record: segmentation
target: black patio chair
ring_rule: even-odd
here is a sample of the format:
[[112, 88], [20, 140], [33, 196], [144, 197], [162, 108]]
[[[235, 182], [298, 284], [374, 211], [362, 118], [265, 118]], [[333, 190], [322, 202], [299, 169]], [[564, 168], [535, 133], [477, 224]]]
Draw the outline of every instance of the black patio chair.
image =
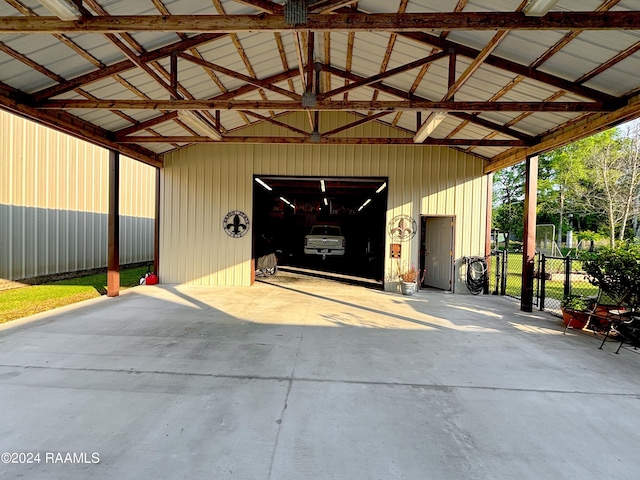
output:
[[640, 317], [636, 311], [636, 315], [630, 315], [626, 318], [616, 323], [613, 328], [617, 331], [620, 336], [620, 343], [615, 353], [618, 354], [620, 350], [625, 343], [630, 344], [636, 351], [640, 346]]
[[[632, 300], [632, 289], [628, 289], [620, 298], [615, 307], [606, 309], [606, 315], [602, 315], [602, 309], [597, 322], [594, 322], [593, 330], [604, 334], [604, 337], [598, 349], [603, 349], [604, 344], [610, 337], [617, 341], [625, 341], [624, 333], [620, 330], [626, 329], [625, 325], [639, 315], [633, 308], [634, 303]], [[629, 326], [630, 335], [632, 332]]]

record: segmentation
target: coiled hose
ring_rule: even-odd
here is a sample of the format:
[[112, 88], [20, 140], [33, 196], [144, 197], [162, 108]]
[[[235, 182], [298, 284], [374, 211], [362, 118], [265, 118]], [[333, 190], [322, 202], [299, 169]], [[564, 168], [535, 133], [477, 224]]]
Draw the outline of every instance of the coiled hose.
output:
[[477, 256], [472, 257], [465, 257], [464, 259], [466, 263], [467, 270], [466, 277], [466, 284], [468, 289], [473, 295], [477, 295], [483, 292], [486, 283], [488, 272], [488, 265], [485, 257]]

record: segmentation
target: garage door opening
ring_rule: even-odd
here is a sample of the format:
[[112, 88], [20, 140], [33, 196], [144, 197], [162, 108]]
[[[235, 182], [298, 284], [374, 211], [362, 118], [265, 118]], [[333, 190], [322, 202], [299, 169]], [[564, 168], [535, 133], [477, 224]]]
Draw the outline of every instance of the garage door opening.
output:
[[[383, 281], [385, 220], [387, 207], [387, 178], [284, 177], [280, 176], [255, 176], [254, 181], [253, 230], [253, 258], [279, 251], [279, 267], [290, 267], [311, 273], [329, 273]], [[315, 239], [307, 238], [307, 246], [305, 250], [305, 237], [311, 234], [318, 235]]]

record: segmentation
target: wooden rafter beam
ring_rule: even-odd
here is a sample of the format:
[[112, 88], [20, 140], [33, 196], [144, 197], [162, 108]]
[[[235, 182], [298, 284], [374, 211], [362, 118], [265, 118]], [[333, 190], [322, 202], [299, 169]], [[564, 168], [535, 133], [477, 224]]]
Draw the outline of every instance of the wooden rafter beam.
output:
[[19, 61], [28, 66], [32, 69], [45, 76], [55, 81], [61, 82], [65, 80], [64, 79], [50, 70], [36, 62], [27, 56], [18, 52], [4, 44], [5, 43], [0, 42], [0, 52], [1, 52]]
[[[508, 128], [503, 125], [467, 113], [458, 112], [449, 114], [453, 116], [482, 126], [489, 129], [501, 132], [512, 137], [527, 141], [531, 141], [534, 137], [528, 135], [522, 132]], [[388, 86], [381, 83], [377, 83], [370, 86], [401, 99], [410, 100], [428, 100], [412, 94], [414, 90], [413, 86], [409, 93], [394, 87]], [[352, 73], [346, 72], [323, 64], [323, 70], [327, 72], [343, 78], [355, 81], [362, 78]]]
[[300, 100], [301, 96], [293, 92], [276, 86], [268, 82], [251, 77], [232, 70], [185, 53], [179, 53], [178, 56], [193, 63], [204, 67], [224, 74], [260, 88], [263, 88], [296, 100]]
[[118, 109], [171, 110], [255, 110], [322, 111], [381, 110], [392, 111], [400, 110], [409, 111], [430, 110], [434, 111], [457, 112], [506, 111], [517, 112], [602, 112], [613, 111], [612, 107], [605, 106], [598, 102], [458, 102], [440, 102], [412, 100], [404, 101], [320, 101], [313, 107], [305, 107], [299, 102], [292, 101], [218, 100], [91, 100], [70, 100], [50, 100], [39, 103], [37, 107], [43, 109]]
[[[391, 33], [389, 36], [389, 38], [383, 59], [380, 67], [379, 72], [381, 74], [387, 71], [391, 58], [395, 44], [397, 40], [397, 34]], [[409, 0], [401, 0], [399, 6], [398, 13], [405, 13]], [[372, 96], [372, 100], [375, 101], [378, 99], [380, 92], [379, 90], [375, 90]], [[367, 115], [372, 115], [369, 111]]]
[[262, 121], [287, 129], [295, 133], [302, 135], [306, 137], [311, 136], [307, 131], [302, 130], [295, 127], [279, 121], [273, 118], [261, 115], [254, 112], [248, 111], [243, 111], [246, 115], [251, 116]]
[[166, 122], [173, 120], [177, 118], [177, 112], [169, 112], [169, 113], [162, 115], [153, 118], [143, 122], [137, 123], [129, 127], [119, 130], [115, 132], [116, 139], [119, 140], [124, 137]]
[[115, 35], [111, 34], [107, 34], [106, 36], [109, 40], [115, 46], [137, 66], [150, 76], [155, 82], [169, 93], [173, 98], [179, 98], [182, 96], [178, 93], [177, 84], [175, 89], [172, 85], [166, 83], [147, 63], [141, 61], [139, 56], [134, 52], [121, 40]]
[[271, 14], [275, 14], [282, 15], [284, 12], [284, 7], [281, 5], [273, 2], [269, 0], [233, 0], [237, 3], [245, 5], [250, 6], [264, 13]]
[[627, 105], [613, 112], [591, 115], [580, 119], [567, 126], [542, 137], [535, 145], [528, 147], [511, 149], [494, 157], [485, 163], [484, 172], [490, 173], [515, 164], [533, 155], [546, 152], [605, 130], [635, 119], [640, 118], [640, 95], [630, 99]]
[[44, 112], [29, 106], [30, 99], [0, 92], [0, 108], [17, 115], [25, 117], [58, 131], [112, 150], [115, 150], [126, 156], [133, 158], [152, 166], [161, 168], [163, 163], [159, 156], [148, 150], [140, 147], [123, 145], [112, 140], [112, 134], [107, 131], [64, 112]]
[[640, 50], [640, 42], [637, 42], [621, 52], [610, 59], [606, 62], [600, 65], [594, 69], [592, 71], [588, 72], [578, 79], [576, 81], [577, 84], [581, 84], [586, 82], [600, 74], [634, 54]]
[[[492, 38], [472, 61], [462, 74], [456, 80], [455, 75], [455, 69], [456, 59], [452, 55], [449, 71], [448, 90], [442, 100], [453, 100], [454, 96], [482, 65], [487, 57], [499, 46], [509, 33], [509, 30], [499, 30]], [[528, 2], [524, 0], [515, 11], [520, 12], [524, 9]]]
[[[603, 102], [609, 102], [613, 104], [620, 101], [617, 97], [586, 87], [559, 77], [554, 76], [515, 62], [493, 55], [489, 55], [484, 60], [484, 64], [488, 65], [547, 84], [590, 99]], [[481, 52], [473, 48], [448, 40], [444, 40], [436, 35], [425, 33], [408, 33], [402, 35], [420, 43], [427, 44], [442, 49], [454, 49], [458, 55], [464, 56], [468, 58], [477, 58]]]
[[[150, 136], [126, 137], [121, 141], [128, 143], [239, 143], [267, 144], [323, 144], [346, 145], [416, 145], [411, 138], [359, 137], [331, 137], [321, 136], [320, 141], [314, 141], [309, 137], [279, 137], [257, 136], [231, 136], [224, 136], [221, 140], [214, 140], [208, 137], [196, 136], [178, 136], [164, 137]], [[493, 140], [471, 139], [439, 139], [429, 138], [418, 146], [430, 145], [435, 146], [492, 146], [496, 147], [515, 146], [525, 146], [526, 142], [518, 140]]]
[[115, 33], [149, 31], [153, 32], [218, 33], [309, 31], [332, 31], [355, 32], [383, 31], [390, 32], [415, 32], [435, 30], [457, 31], [508, 30], [635, 30], [640, 29], [640, 11], [628, 11], [608, 12], [552, 12], [542, 17], [529, 17], [520, 12], [479, 12], [366, 14], [362, 13], [338, 13], [333, 15], [309, 14], [307, 24], [291, 26], [282, 15], [231, 15], [113, 16], [83, 17], [75, 21], [64, 21], [54, 17], [0, 17], [0, 33], [48, 34]]
[[[473, 60], [463, 73], [450, 85], [447, 92], [443, 98], [443, 100], [451, 100], [457, 91], [458, 92], [466, 82], [482, 65], [486, 59], [500, 44], [508, 34], [510, 32], [503, 30], [497, 32], [491, 40]], [[455, 72], [455, 62], [454, 67], [453, 72]], [[450, 75], [452, 72], [450, 68]]]
[[[530, 65], [531, 68], [537, 68], [548, 61], [553, 56], [582, 33], [582, 30], [578, 29], [569, 32], [561, 39], [534, 61]], [[607, 0], [595, 10], [598, 12], [607, 11], [619, 3], [620, 0]]]
[[[259, 87], [253, 84], [248, 84], [234, 90], [228, 91], [211, 98], [210, 100], [228, 100], [257, 90]], [[280, 73], [261, 79], [262, 82], [266, 82], [270, 84], [273, 84], [290, 79], [298, 75], [298, 71], [293, 69], [288, 71]]]
[[315, 36], [314, 32], [308, 32], [307, 37], [307, 46], [305, 71], [306, 75], [306, 92], [313, 92], [314, 66], [314, 56]]
[[[76, 88], [113, 76], [131, 69], [136, 68], [136, 64], [130, 60], [125, 60], [94, 71], [90, 73], [66, 80], [52, 87], [47, 88], [35, 93], [33, 97], [36, 101], [62, 94], [70, 91]], [[180, 52], [215, 40], [227, 36], [223, 34], [202, 34], [190, 38], [186, 40], [162, 47], [139, 56], [140, 61], [146, 63], [162, 59], [169, 56], [175, 52]]]
[[324, 14], [330, 13], [340, 8], [353, 4], [357, 3], [358, 0], [320, 0], [310, 6], [309, 13], [313, 13]]
[[428, 64], [443, 58], [450, 54], [447, 52], [440, 52], [395, 68], [357, 81], [355, 81], [344, 86], [322, 94], [318, 96], [318, 100], [329, 98], [343, 93], [350, 90], [382, 81], [382, 80], [398, 74], [406, 72], [419, 67], [423, 65]]
[[322, 133], [323, 136], [331, 136], [356, 127], [376, 120], [389, 114], [394, 112], [379, 112], [379, 113], [367, 116], [355, 121], [332, 130], [328, 131]]

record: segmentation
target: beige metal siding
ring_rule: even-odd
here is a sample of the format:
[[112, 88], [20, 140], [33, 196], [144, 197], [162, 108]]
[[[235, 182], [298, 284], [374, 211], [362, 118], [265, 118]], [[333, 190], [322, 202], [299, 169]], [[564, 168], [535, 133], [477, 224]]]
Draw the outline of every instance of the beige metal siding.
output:
[[190, 283], [200, 285], [247, 285], [250, 275], [251, 245], [251, 233], [237, 239], [229, 237], [222, 228], [223, 220], [227, 212], [235, 210], [245, 211], [251, 218], [252, 200], [252, 176], [250, 156], [253, 146], [226, 145], [223, 153], [216, 149], [212, 153], [210, 147], [197, 146], [168, 155], [163, 171], [161, 189], [162, 195], [160, 272], [162, 283]]
[[[250, 281], [251, 231], [241, 239], [229, 238], [222, 229], [222, 219], [230, 210], [240, 210], [252, 217], [253, 175], [389, 177], [387, 218], [385, 223], [399, 214], [411, 215], [419, 223], [419, 215], [447, 215], [456, 217], [455, 257], [459, 266], [461, 256], [483, 254], [486, 217], [486, 196], [487, 180], [482, 171], [482, 160], [449, 148], [417, 146], [277, 145], [208, 144], [190, 147], [165, 156], [165, 167], [162, 172], [161, 237], [161, 281], [168, 283], [185, 283], [211, 285], [248, 285]], [[419, 263], [418, 255], [420, 234], [403, 246], [403, 264]], [[387, 258], [385, 265], [386, 288], [393, 288], [397, 273], [397, 263]], [[395, 131], [378, 124], [368, 124], [358, 128], [382, 135], [398, 135]], [[261, 126], [245, 130], [248, 135], [261, 134]], [[386, 235], [385, 254], [388, 258], [390, 244]], [[454, 288], [464, 293], [464, 286], [459, 281]], [[286, 118], [291, 126], [301, 119]], [[338, 126], [344, 118], [337, 118], [334, 123]], [[274, 129], [272, 125], [265, 124], [265, 129]]]
[[[107, 242], [108, 151], [4, 112], [0, 111], [0, 279], [19, 279], [106, 266]], [[152, 260], [153, 255], [153, 226], [155, 191], [155, 169], [125, 157], [121, 157], [121, 264]]]

